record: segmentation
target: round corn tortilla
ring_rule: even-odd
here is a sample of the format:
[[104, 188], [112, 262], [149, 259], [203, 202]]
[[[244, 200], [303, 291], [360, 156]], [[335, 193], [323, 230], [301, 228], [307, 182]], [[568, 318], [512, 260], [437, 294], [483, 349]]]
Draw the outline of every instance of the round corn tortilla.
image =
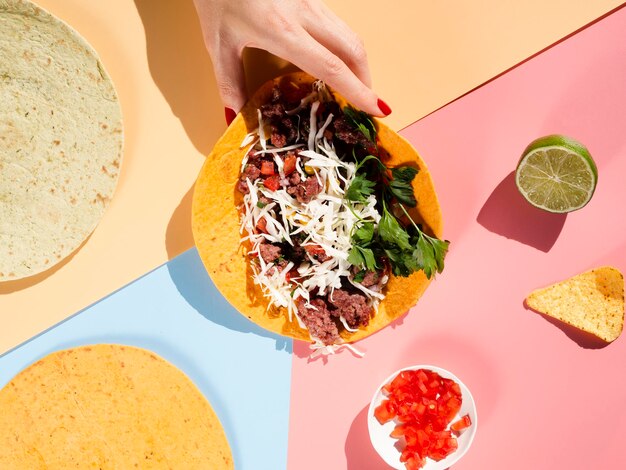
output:
[[208, 402], [188, 377], [175, 367], [150, 351], [122, 345], [98, 344], [52, 353], [22, 371], [0, 391], [0, 469], [59, 469], [72, 468], [119, 469], [144, 468], [206, 469], [224, 470], [234, 468], [230, 449], [220, 422]]
[[[234, 120], [205, 161], [195, 185], [192, 208], [192, 226], [195, 243], [206, 269], [219, 291], [239, 312], [263, 328], [282, 335], [305, 341], [311, 341], [308, 331], [300, 327], [296, 319], [289, 321], [286, 309], [268, 309], [268, 303], [259, 286], [254, 284], [251, 270], [246, 254], [247, 247], [240, 243], [240, 217], [238, 209], [244, 197], [236, 188], [246, 148], [239, 148], [246, 135], [258, 127], [257, 109], [263, 104], [269, 102], [272, 90], [276, 84], [289, 82], [304, 86], [309, 85], [316, 79], [302, 72], [283, 76], [266, 83], [257, 91]], [[421, 222], [426, 232], [441, 238], [442, 232], [442, 219], [439, 205], [431, 177], [424, 162], [410, 143], [379, 121], [374, 119], [381, 147], [391, 155], [386, 162], [390, 167], [405, 163], [420, 169], [412, 184], [418, 204], [410, 213], [416, 222]], [[429, 281], [421, 270], [408, 277], [391, 276], [385, 291], [386, 296], [368, 325], [353, 333], [341, 329], [341, 337], [347, 342], [357, 341], [383, 328], [413, 307], [429, 285]], [[334, 93], [335, 98], [343, 106], [347, 103], [342, 97]]]
[[117, 183], [122, 154], [123, 136], [121, 110], [113, 84], [94, 50], [74, 31], [60, 20], [28, 1], [16, 0], [0, 0], [0, 143], [0, 282], [19, 279], [47, 270], [75, 251], [96, 227], [110, 201]]

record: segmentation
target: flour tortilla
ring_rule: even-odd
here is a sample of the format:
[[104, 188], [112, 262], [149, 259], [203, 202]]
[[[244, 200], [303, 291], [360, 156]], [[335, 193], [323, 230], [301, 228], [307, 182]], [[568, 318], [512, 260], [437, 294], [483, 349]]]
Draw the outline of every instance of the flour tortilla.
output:
[[156, 468], [231, 470], [233, 465], [230, 449], [220, 422], [208, 402], [188, 377], [175, 367], [150, 351], [122, 345], [99, 344], [55, 352], [38, 361], [20, 373], [0, 391], [0, 469], [39, 469], [94, 468], [107, 469]]
[[[246, 134], [258, 127], [257, 110], [262, 104], [269, 102], [274, 84], [293, 83], [303, 86], [310, 85], [315, 79], [304, 73], [294, 73], [269, 81], [260, 88], [237, 116], [207, 158], [196, 182], [192, 208], [192, 225], [195, 243], [206, 269], [219, 291], [240, 313], [267, 330], [296, 339], [311, 341], [308, 331], [299, 326], [296, 319], [289, 321], [286, 309], [267, 310], [268, 303], [259, 286], [253, 284], [251, 268], [245, 254], [247, 248], [240, 243], [240, 219], [238, 209], [243, 197], [236, 188], [242, 161], [246, 148], [239, 148]], [[442, 219], [439, 205], [431, 177], [424, 162], [410, 143], [379, 121], [374, 119], [381, 145], [391, 156], [387, 162], [391, 167], [406, 163], [420, 169], [413, 182], [413, 186], [418, 205], [410, 211], [415, 221], [422, 222], [425, 232], [442, 238]], [[343, 330], [340, 335], [347, 342], [357, 341], [381, 329], [405, 313], [415, 305], [430, 283], [421, 270], [408, 277], [391, 276], [385, 292], [386, 296], [379, 306], [378, 311], [367, 326], [354, 333]], [[335, 94], [337, 101], [343, 105], [347, 104], [343, 98]]]
[[118, 178], [122, 155], [123, 135], [120, 105], [112, 83], [94, 50], [74, 31], [64, 23], [30, 2], [18, 0], [0, 0], [0, 282], [23, 278], [49, 269], [76, 250], [96, 227], [112, 197]]

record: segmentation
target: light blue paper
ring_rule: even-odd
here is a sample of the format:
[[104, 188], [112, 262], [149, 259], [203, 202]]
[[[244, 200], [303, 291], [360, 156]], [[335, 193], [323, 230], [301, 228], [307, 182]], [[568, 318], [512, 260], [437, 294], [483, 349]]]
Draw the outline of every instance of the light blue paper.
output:
[[235, 311], [217, 290], [206, 273], [195, 249], [191, 249], [173, 260], [0, 357], [0, 388], [26, 366], [53, 351], [91, 343], [121, 343], [145, 348], [153, 351], [174, 364], [189, 376], [209, 400], [222, 422], [232, 451], [236, 470], [286, 469], [291, 370], [292, 341], [264, 330]]

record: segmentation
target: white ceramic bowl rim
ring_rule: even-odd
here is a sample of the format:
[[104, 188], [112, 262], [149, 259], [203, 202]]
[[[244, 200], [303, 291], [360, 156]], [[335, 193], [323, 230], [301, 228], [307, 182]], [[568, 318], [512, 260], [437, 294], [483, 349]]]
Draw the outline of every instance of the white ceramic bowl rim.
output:
[[438, 373], [441, 377], [454, 380], [460, 386], [462, 394], [462, 404], [461, 409], [453, 421], [467, 414], [471, 417], [472, 425], [457, 437], [458, 449], [440, 462], [428, 459], [422, 470], [445, 470], [460, 460], [470, 447], [476, 433], [478, 422], [475, 402], [468, 388], [457, 376], [445, 369], [433, 365], [423, 364], [406, 367], [398, 370], [384, 380], [376, 390], [370, 404], [368, 411], [368, 429], [372, 445], [387, 464], [396, 469], [401, 470], [405, 468], [404, 463], [400, 462], [400, 453], [395, 445], [399, 440], [388, 436], [397, 423], [393, 421], [381, 425], [374, 416], [374, 410], [385, 397], [382, 391], [383, 386], [389, 383], [401, 372], [411, 370], [426, 369]]

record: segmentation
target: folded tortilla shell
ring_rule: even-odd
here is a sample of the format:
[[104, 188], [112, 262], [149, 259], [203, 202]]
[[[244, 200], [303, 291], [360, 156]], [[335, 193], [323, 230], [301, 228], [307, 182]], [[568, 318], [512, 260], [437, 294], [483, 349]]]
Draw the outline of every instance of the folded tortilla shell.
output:
[[[222, 294], [240, 313], [267, 330], [286, 336], [306, 341], [312, 340], [307, 330], [300, 328], [295, 318], [290, 322], [285, 309], [268, 309], [268, 303], [259, 286], [253, 283], [251, 270], [246, 254], [247, 247], [240, 243], [240, 218], [238, 208], [242, 202], [242, 196], [236, 188], [242, 161], [247, 148], [240, 147], [246, 135], [258, 127], [257, 110], [262, 104], [269, 102], [273, 87], [277, 84], [294, 83], [300, 86], [309, 86], [315, 79], [304, 73], [294, 73], [277, 78], [264, 84], [254, 95], [237, 116], [206, 159], [195, 185], [192, 210], [192, 224], [195, 243], [204, 264], [213, 282]], [[425, 231], [440, 238], [442, 233], [442, 220], [439, 205], [431, 177], [424, 162], [413, 147], [407, 141], [378, 120], [374, 120], [377, 128], [380, 144], [391, 156], [386, 162], [390, 166], [405, 164], [414, 166], [420, 170], [412, 183], [418, 204], [410, 213], [416, 221], [422, 223]], [[341, 331], [342, 338], [348, 342], [357, 341], [381, 329], [405, 313], [414, 306], [430, 282], [421, 271], [407, 277], [391, 277], [386, 289], [386, 296], [379, 306], [378, 311], [367, 326], [354, 333]], [[347, 102], [335, 93], [335, 97], [342, 106]]]

